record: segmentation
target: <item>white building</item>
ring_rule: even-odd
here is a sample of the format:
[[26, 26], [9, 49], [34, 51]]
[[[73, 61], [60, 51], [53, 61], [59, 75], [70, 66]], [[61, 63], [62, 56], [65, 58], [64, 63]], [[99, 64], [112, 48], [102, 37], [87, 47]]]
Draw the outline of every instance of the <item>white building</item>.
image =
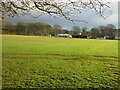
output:
[[68, 34], [58, 34], [57, 37], [63, 37], [72, 38], [72, 35]]

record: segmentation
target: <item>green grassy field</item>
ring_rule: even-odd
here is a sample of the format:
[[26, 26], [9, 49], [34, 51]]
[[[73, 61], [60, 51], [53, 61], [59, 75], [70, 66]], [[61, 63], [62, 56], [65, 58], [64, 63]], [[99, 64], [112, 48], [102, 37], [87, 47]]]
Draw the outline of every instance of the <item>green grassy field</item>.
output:
[[49, 37], [31, 36], [2, 35], [2, 39], [3, 37], [3, 43], [2, 52], [3, 54], [2, 65], [3, 72], [2, 70], [3, 76], [3, 88], [47, 88], [45, 87], [52, 88], [92, 88], [107, 88], [105, 87], [113, 88], [117, 88], [118, 86], [118, 41], [116, 40], [106, 40], [84, 39], [62, 38]]

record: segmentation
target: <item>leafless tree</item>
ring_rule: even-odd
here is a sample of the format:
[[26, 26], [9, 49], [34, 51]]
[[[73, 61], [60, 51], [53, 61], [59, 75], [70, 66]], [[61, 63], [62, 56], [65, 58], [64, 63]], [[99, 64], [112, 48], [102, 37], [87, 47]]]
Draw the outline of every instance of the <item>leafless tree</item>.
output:
[[104, 12], [106, 8], [107, 9], [109, 10], [110, 6], [109, 7], [109, 2], [105, 2], [104, 0], [4, 0], [0, 1], [0, 11], [4, 17], [4, 15], [12, 16], [15, 16], [21, 14], [25, 14], [30, 15], [34, 12], [36, 11], [37, 12], [37, 16], [35, 17], [39, 17], [39, 16], [48, 14], [54, 17], [61, 16], [59, 17], [63, 17], [68, 20], [73, 21], [79, 21], [86, 22], [83, 20], [76, 20], [70, 15], [75, 15], [75, 13], [81, 13], [86, 10], [93, 10], [98, 14], [104, 18], [107, 18], [104, 16]]
[[61, 33], [62, 35], [62, 28], [63, 30], [62, 26], [61, 26], [58, 24], [54, 24], [53, 27], [55, 34], [56, 35]]
[[75, 35], [79, 35], [81, 32], [81, 30], [79, 26], [73, 26], [73, 34]]

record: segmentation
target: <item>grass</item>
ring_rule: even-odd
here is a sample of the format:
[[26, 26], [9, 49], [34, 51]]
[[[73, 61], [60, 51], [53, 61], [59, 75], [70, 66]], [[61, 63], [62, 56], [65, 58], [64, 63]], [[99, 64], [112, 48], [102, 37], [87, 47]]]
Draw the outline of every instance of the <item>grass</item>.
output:
[[2, 63], [3, 65], [2, 69], [3, 77], [3, 88], [108, 88], [118, 88], [118, 41], [116, 40], [103, 40], [87, 39], [59, 38], [51, 37], [29, 36], [6, 35], [5, 35], [2, 36], [3, 40], [3, 45], [2, 49], [3, 57]]

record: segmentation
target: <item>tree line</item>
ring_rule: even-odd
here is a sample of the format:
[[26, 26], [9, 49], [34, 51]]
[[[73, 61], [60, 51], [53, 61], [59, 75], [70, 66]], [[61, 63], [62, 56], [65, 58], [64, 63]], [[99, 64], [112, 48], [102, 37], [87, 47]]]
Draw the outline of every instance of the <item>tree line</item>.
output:
[[46, 36], [50, 35], [55, 36], [60, 33], [61, 33], [61, 28], [63, 33], [68, 33], [68, 30], [62, 29], [62, 27], [60, 25], [56, 24], [53, 26], [50, 25], [45, 23], [31, 23], [19, 22], [16, 24], [15, 25], [8, 22], [4, 22], [2, 25], [2, 33], [5, 34], [9, 34], [24, 35], [33, 35]]
[[115, 37], [115, 35], [117, 31], [116, 27], [112, 24], [110, 24], [103, 26], [104, 25], [100, 26], [91, 28], [91, 30], [87, 30], [89, 29], [87, 27], [83, 27], [81, 28], [78, 26], [73, 26], [72, 30], [63, 29], [63, 27], [62, 26], [58, 24], [54, 24], [53, 26], [45, 23], [33, 23], [19, 22], [15, 24], [14, 24], [7, 22], [3, 22], [2, 27], [2, 33], [4, 34], [8, 34], [23, 35], [32, 35], [47, 36], [51, 35], [52, 36], [56, 36], [58, 34], [66, 34], [77, 35], [92, 36], [89, 38], [93, 38], [94, 39], [98, 37], [105, 36], [109, 36], [110, 39], [114, 39]]

